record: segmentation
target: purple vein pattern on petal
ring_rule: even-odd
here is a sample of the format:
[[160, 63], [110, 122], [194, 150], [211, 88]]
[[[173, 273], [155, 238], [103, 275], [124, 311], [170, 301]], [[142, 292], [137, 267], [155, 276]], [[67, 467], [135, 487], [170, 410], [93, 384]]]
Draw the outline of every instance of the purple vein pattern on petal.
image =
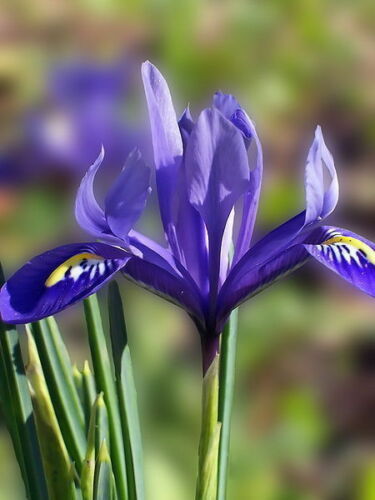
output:
[[190, 203], [197, 209], [205, 223], [208, 232], [210, 261], [209, 270], [211, 294], [216, 295], [219, 280], [221, 245], [224, 231], [229, 215], [235, 203], [248, 187], [249, 181], [249, 171], [247, 154], [242, 135], [239, 130], [216, 109], [212, 108], [202, 112], [189, 138], [185, 157], [186, 179]]
[[113, 234], [127, 242], [128, 240], [128, 233], [140, 216], [145, 208], [147, 197], [150, 191], [150, 169], [144, 164], [139, 151], [133, 151], [129, 156], [121, 173], [107, 194], [105, 201], [105, 216], [108, 224]]
[[319, 219], [323, 219], [329, 215], [334, 209], [338, 200], [338, 181], [333, 159], [324, 141], [321, 128], [317, 127], [314, 140], [309, 152], [305, 172], [306, 210], [306, 217], [305, 224], [309, 224]]
[[1, 289], [0, 296], [0, 310], [3, 321], [10, 323], [25, 323], [37, 320], [56, 313], [95, 292], [105, 283], [131, 258], [130, 254], [110, 245], [99, 243], [77, 243], [58, 247], [33, 258], [14, 274]]
[[372, 242], [350, 231], [341, 228], [331, 227], [326, 228], [327, 233], [325, 241], [319, 244], [305, 244], [304, 246], [311, 256], [353, 285], [371, 296], [375, 296], [375, 244]]
[[183, 153], [183, 145], [181, 136], [177, 121], [176, 115], [167, 83], [159, 71], [151, 63], [147, 62], [142, 65], [142, 74], [150, 119], [154, 153], [154, 158], [156, 170], [156, 179], [161, 216], [163, 225], [168, 238], [171, 225], [173, 222], [173, 201], [177, 184], [179, 170]]
[[103, 210], [98, 204], [95, 197], [93, 188], [95, 176], [104, 158], [104, 148], [102, 148], [101, 152], [97, 159], [90, 167], [82, 180], [77, 193], [75, 205], [75, 216], [78, 224], [87, 232], [95, 237], [99, 238], [103, 236], [103, 233], [108, 233], [108, 225]]

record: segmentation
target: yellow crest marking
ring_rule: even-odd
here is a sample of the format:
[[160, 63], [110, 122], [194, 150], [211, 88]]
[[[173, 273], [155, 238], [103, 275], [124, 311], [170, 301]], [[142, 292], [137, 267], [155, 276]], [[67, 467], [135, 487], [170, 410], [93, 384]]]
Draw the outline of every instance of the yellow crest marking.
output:
[[46, 287], [51, 287], [53, 286], [63, 279], [67, 270], [81, 263], [85, 259], [92, 261], [92, 260], [101, 262], [105, 260], [104, 258], [95, 254], [87, 253], [82, 253], [74, 256], [70, 258], [64, 262], [53, 271], [49, 276], [45, 282]]
[[335, 236], [323, 242], [322, 245], [329, 245], [337, 243], [347, 244], [352, 246], [365, 253], [368, 260], [371, 264], [375, 265], [375, 251], [368, 245], [361, 241], [357, 239], [352, 237], [340, 236]]

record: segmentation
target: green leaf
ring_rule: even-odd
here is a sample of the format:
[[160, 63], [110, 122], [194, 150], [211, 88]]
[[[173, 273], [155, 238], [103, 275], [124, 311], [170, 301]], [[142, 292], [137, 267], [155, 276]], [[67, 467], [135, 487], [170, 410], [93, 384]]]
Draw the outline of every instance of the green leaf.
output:
[[76, 500], [74, 481], [75, 471], [70, 459], [58, 422], [48, 390], [37, 349], [33, 336], [27, 327], [27, 332], [29, 361], [27, 373], [32, 389], [32, 396], [39, 440], [41, 446], [44, 469], [47, 482], [48, 494], [48, 500]]
[[231, 417], [233, 402], [233, 395], [235, 380], [235, 369], [237, 342], [238, 320], [238, 308], [232, 312], [232, 313], [224, 329], [221, 340], [220, 359], [219, 392], [219, 420], [222, 424], [220, 441], [218, 474], [218, 491], [217, 500], [225, 500], [226, 496], [230, 442]]
[[114, 486], [114, 481], [112, 469], [110, 456], [106, 445], [106, 441], [104, 440], [101, 445], [98, 456], [95, 468], [94, 491], [94, 500], [113, 500], [115, 495]]
[[32, 324], [31, 329], [38, 351], [41, 363], [55, 411], [69, 452], [76, 464], [78, 471], [80, 470], [86, 447], [84, 414], [74, 382], [71, 362], [69, 356], [55, 320], [52, 317]]
[[90, 421], [86, 454], [82, 469], [81, 480], [81, 487], [83, 500], [92, 500], [93, 496], [95, 460], [100, 448], [101, 443], [108, 440], [108, 417], [103, 397], [103, 393], [100, 393], [97, 397], [93, 405], [91, 413]]
[[72, 372], [74, 384], [78, 395], [81, 402], [82, 407], [84, 407], [83, 394], [83, 384], [82, 375], [78, 368], [76, 364], [74, 364], [72, 368]]
[[96, 386], [94, 377], [89, 365], [88, 361], [86, 360], [81, 374], [82, 378], [82, 387], [84, 410], [85, 412], [86, 426], [88, 429], [90, 420], [92, 407], [97, 396]]
[[89, 341], [96, 384], [97, 388], [104, 393], [104, 399], [107, 407], [110, 436], [111, 457], [117, 492], [119, 500], [128, 500], [128, 494], [124, 446], [119, 409], [112, 367], [102, 323], [98, 301], [96, 295], [92, 295], [84, 301], [85, 313], [86, 317]]
[[129, 500], [143, 500], [145, 496], [143, 470], [143, 456], [140, 425], [137, 404], [137, 399], [132, 367], [130, 352], [128, 344], [126, 327], [120, 293], [116, 282], [112, 282], [109, 287], [109, 311], [110, 331], [112, 348], [120, 410], [122, 429], [124, 438], [129, 494]]
[[[0, 321], [0, 384], [1, 404], [12, 439], [13, 444], [22, 475], [28, 497], [34, 500], [45, 500], [47, 496], [47, 489], [33, 412], [31, 397], [25, 372], [17, 330], [12, 326], [6, 325]], [[0, 286], [4, 281], [3, 273], [0, 265]]]

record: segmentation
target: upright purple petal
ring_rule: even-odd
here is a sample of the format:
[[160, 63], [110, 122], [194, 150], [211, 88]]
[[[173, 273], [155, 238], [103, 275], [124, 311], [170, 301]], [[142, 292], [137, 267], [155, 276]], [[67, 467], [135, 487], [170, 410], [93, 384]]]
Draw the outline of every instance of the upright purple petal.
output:
[[321, 263], [339, 275], [353, 285], [371, 296], [375, 296], [375, 244], [372, 242], [354, 233], [344, 229], [333, 227], [328, 227], [325, 240], [317, 244], [305, 244], [304, 246], [308, 253]]
[[178, 124], [183, 142], [184, 147], [186, 146], [187, 140], [194, 126], [194, 122], [192, 117], [191, 114], [189, 106], [188, 105], [185, 109], [178, 122]]
[[173, 205], [178, 180], [178, 176], [183, 154], [183, 146], [182, 139], [171, 97], [166, 81], [156, 67], [146, 61], [142, 66], [142, 74], [148, 107], [150, 119], [154, 153], [154, 158], [156, 169], [156, 178], [161, 216], [165, 232], [169, 238], [174, 218], [173, 215]]
[[235, 247], [235, 252], [233, 262], [235, 263], [247, 252], [250, 247], [252, 237], [258, 208], [260, 195], [263, 171], [263, 153], [261, 144], [254, 125], [247, 115], [241, 110], [235, 113], [235, 119], [231, 119], [236, 125], [236, 116], [243, 124], [243, 130], [245, 130], [250, 141], [248, 155], [249, 153], [249, 161], [251, 170], [250, 175], [250, 184], [248, 189], [244, 196], [242, 210], [242, 216], [241, 223]]
[[249, 188], [244, 197], [242, 207], [242, 218], [234, 253], [233, 262], [237, 262], [250, 247], [251, 239], [254, 227], [260, 195], [263, 167], [263, 154], [261, 144], [258, 136], [256, 132], [255, 126], [234, 96], [217, 92], [214, 96], [213, 101], [213, 105], [242, 132], [245, 144], [248, 149], [250, 169], [251, 170]]
[[100, 238], [105, 233], [109, 232], [108, 224], [105, 217], [104, 212], [97, 202], [94, 193], [94, 182], [95, 176], [104, 158], [104, 148], [102, 147], [100, 154], [94, 163], [90, 167], [82, 180], [77, 193], [75, 207], [75, 214], [78, 224], [87, 232], [95, 237]]
[[234, 96], [230, 94], [226, 94], [219, 91], [214, 94], [212, 102], [213, 106], [219, 110], [229, 121], [237, 109], [241, 109], [240, 104]]
[[130, 254], [118, 248], [102, 243], [79, 243], [58, 247], [33, 258], [13, 275], [0, 290], [0, 311], [3, 321], [10, 323], [25, 323], [38, 320], [56, 313], [95, 292], [101, 287], [131, 258]]
[[144, 164], [139, 151], [133, 151], [129, 156], [121, 173], [107, 194], [105, 201], [105, 216], [109, 227], [113, 234], [128, 243], [128, 233], [140, 216], [145, 208], [147, 197], [150, 191], [150, 169]]
[[213, 108], [204, 110], [201, 114], [190, 136], [187, 146], [185, 157], [186, 180], [189, 198], [190, 202], [200, 214], [207, 228], [209, 244], [209, 275], [211, 300], [215, 300], [219, 280], [221, 247], [223, 234], [229, 215], [240, 196], [248, 189], [249, 181], [249, 169], [246, 148], [241, 134], [238, 129], [217, 110]]
[[324, 141], [321, 128], [317, 127], [315, 134], [315, 138], [309, 152], [307, 162], [305, 173], [306, 207], [306, 217], [305, 224], [309, 224], [325, 218], [334, 210], [338, 200], [338, 181], [333, 159]]

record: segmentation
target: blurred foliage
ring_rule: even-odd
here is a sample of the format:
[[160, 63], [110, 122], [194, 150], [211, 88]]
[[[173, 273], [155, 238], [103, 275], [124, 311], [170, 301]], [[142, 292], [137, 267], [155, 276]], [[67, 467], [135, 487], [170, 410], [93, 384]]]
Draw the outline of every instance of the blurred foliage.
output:
[[[175, 2], [171, 0], [87, 0], [58, 2], [17, 0], [0, 3], [0, 159], [22, 136], [24, 116], [44, 99], [47, 77], [51, 64], [75, 57], [106, 61], [123, 55], [136, 64], [147, 58], [156, 63], [167, 76], [181, 112], [187, 101], [196, 113], [216, 89], [233, 92], [256, 121], [265, 151], [265, 178], [257, 230], [259, 234], [293, 214], [303, 203], [302, 177], [306, 152], [316, 123], [321, 123], [337, 164], [341, 186], [341, 200], [334, 219], [373, 238], [375, 234], [374, 162], [375, 158], [375, 56], [375, 3], [371, 0], [216, 0]], [[374, 499], [375, 334], [372, 302], [328, 275], [319, 276], [316, 266], [308, 267], [253, 300], [241, 310], [229, 498], [249, 500], [304, 500], [348, 498]], [[151, 500], [188, 499], [193, 497], [200, 415], [198, 339], [188, 319], [180, 311], [129, 284], [123, 283], [130, 339], [143, 421], [148, 490]], [[72, 197], [79, 179], [49, 172], [23, 184], [0, 185], [0, 257], [9, 273], [30, 256], [61, 242], [79, 240], [73, 217]], [[0, 434], [0, 499], [22, 499], [14, 456], [4, 429]], [[61, 315], [73, 358], [79, 364], [87, 357], [76, 307]], [[152, 212], [145, 220], [145, 228], [158, 224]], [[124, 110], [143, 100], [141, 94], [128, 105], [124, 96]], [[139, 74], [133, 75], [139, 88]]]

